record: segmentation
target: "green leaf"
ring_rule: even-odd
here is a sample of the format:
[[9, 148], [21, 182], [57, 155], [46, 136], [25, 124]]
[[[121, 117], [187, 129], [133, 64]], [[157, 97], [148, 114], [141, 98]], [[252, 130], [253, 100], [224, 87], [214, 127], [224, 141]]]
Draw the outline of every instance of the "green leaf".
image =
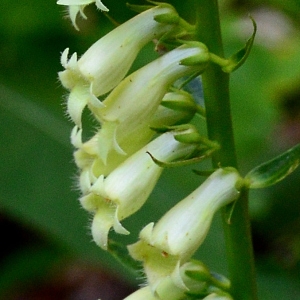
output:
[[249, 55], [252, 48], [257, 29], [257, 25], [252, 17], [250, 17], [251, 20], [253, 24], [254, 29], [252, 35], [248, 40], [244, 48], [240, 49], [238, 52], [233, 55], [228, 59], [228, 63], [222, 68], [223, 72], [230, 73], [234, 71], [240, 67], [246, 60]]
[[[74, 176], [75, 168], [72, 162], [72, 147], [69, 141], [71, 127], [63, 117], [59, 118], [51, 109], [42, 105], [38, 102], [23, 96], [4, 86], [0, 85], [0, 116], [1, 122], [0, 126], [1, 132], [0, 138], [1, 160], [0, 170], [2, 175], [1, 179], [0, 202], [0, 211], [21, 224], [32, 228], [48, 239], [67, 249], [71, 254], [89, 262], [96, 264], [100, 261], [106, 268], [114, 269], [121, 266], [110, 254], [100, 249], [91, 240], [87, 230], [88, 214], [80, 206], [78, 202], [78, 192], [74, 190]], [[134, 281], [136, 277], [123, 268], [120, 268], [120, 274], [126, 275], [126, 279]]]
[[253, 169], [247, 174], [245, 178], [248, 182], [249, 188], [262, 188], [270, 186], [282, 180], [295, 170], [299, 166], [300, 162], [300, 143], [295, 146], [277, 157]]

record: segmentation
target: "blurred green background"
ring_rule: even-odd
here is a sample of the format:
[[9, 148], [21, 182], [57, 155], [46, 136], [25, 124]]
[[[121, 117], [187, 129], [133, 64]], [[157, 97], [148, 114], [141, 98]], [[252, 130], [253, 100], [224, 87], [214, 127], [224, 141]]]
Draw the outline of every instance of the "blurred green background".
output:
[[[67, 47], [80, 55], [95, 41], [113, 27], [104, 16], [91, 5], [85, 9], [89, 20], [79, 20], [79, 32], [72, 27], [64, 9], [53, 1], [20, 0], [16, 3], [6, 0], [1, 0], [0, 23], [0, 111], [1, 118], [0, 211], [1, 256], [0, 261], [0, 299], [94, 299], [101, 296], [102, 300], [122, 299], [137, 283], [131, 273], [93, 243], [89, 231], [89, 215], [79, 206], [76, 185], [76, 170], [72, 157], [72, 148], [69, 142], [69, 136], [72, 125], [64, 113], [66, 92], [61, 86], [56, 73], [62, 69], [59, 62], [61, 52]], [[300, 4], [298, 0], [269, 0], [264, 1], [222, 0], [220, 4], [226, 56], [241, 48], [251, 34], [252, 28], [249, 12], [258, 23], [258, 33], [252, 53], [245, 64], [232, 74], [231, 87], [233, 120], [239, 162], [242, 174], [259, 164], [300, 142]], [[299, 170], [275, 187], [251, 193], [251, 210], [259, 292], [260, 299], [300, 299], [300, 174]], [[124, 222], [132, 234], [128, 237], [113, 236], [118, 240], [127, 243], [136, 241], [139, 230], [150, 221], [156, 221], [169, 207], [190, 193], [202, 180], [191, 172], [192, 168], [204, 169], [210, 166], [206, 163], [197, 166], [166, 170], [156, 189], [143, 209]], [[207, 239], [196, 256], [217, 272], [227, 273], [220, 219], [217, 215]], [[73, 286], [75, 291], [79, 289], [66, 280], [66, 271], [70, 270], [71, 277], [96, 274], [99, 293], [95, 296], [91, 291], [80, 298], [71, 292]], [[125, 6], [125, 1], [104, 1], [115, 20], [122, 22], [134, 15]], [[172, 1], [185, 18], [191, 18], [193, 11], [192, 0], [182, 1]], [[143, 50], [132, 68], [137, 68], [155, 56], [151, 45]], [[107, 277], [116, 289], [107, 296], [101, 293], [108, 289]], [[34, 290], [42, 285], [44, 289], [40, 296]], [[47, 288], [60, 290], [51, 298], [51, 292]], [[70, 266], [80, 266], [77, 274]], [[129, 1], [133, 3], [145, 3], [141, 1]]]

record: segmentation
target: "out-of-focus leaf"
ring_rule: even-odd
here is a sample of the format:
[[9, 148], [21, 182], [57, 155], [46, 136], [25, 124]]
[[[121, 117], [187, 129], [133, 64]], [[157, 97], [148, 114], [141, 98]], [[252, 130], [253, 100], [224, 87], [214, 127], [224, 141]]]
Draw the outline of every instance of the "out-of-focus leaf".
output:
[[[0, 177], [1, 186], [0, 195], [0, 210], [9, 216], [45, 235], [46, 239], [53, 240], [69, 250], [71, 254], [108, 268], [119, 268], [121, 273], [126, 271], [113, 257], [99, 248], [92, 242], [88, 227], [88, 215], [80, 206], [77, 200], [79, 195], [74, 187], [74, 180], [75, 168], [72, 157], [72, 148], [69, 143], [69, 138], [71, 127], [67, 122], [58, 118], [46, 109], [10, 90], [1, 86], [0, 91], [1, 96], [0, 101], [0, 128], [1, 132], [0, 139], [1, 154]], [[128, 279], [133, 279], [133, 275], [127, 275]]]
[[252, 170], [247, 174], [245, 178], [249, 184], [249, 188], [264, 188], [273, 185], [282, 180], [291, 173], [299, 166], [300, 162], [300, 143], [284, 153], [273, 159], [267, 162], [260, 165]]

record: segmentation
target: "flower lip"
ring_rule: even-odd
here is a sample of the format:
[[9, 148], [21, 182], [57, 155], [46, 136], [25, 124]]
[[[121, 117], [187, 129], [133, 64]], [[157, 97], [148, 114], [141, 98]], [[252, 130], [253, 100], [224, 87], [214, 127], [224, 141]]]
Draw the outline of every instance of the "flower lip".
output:
[[[174, 132], [167, 132], [157, 138], [135, 153], [127, 159], [108, 175], [106, 178], [102, 175], [92, 184], [89, 190], [90, 193], [81, 198], [81, 204], [87, 210], [95, 214], [92, 229], [93, 236], [96, 243], [103, 248], [106, 249], [108, 231], [112, 226], [117, 233], [124, 234], [130, 233], [121, 225], [120, 221], [126, 218], [134, 213], [142, 207], [152, 191], [161, 174], [163, 169], [156, 164], [147, 153], [147, 150], [159, 158], [168, 161], [175, 160], [189, 155], [195, 151], [197, 145], [184, 144], [178, 141], [173, 137], [178, 133]], [[83, 177], [84, 190], [90, 183], [89, 178]]]
[[69, 15], [73, 25], [77, 31], [79, 29], [76, 23], [76, 18], [79, 12], [84, 19], [86, 19], [87, 18], [83, 11], [85, 7], [86, 6], [94, 2], [99, 10], [107, 12], [110, 10], [99, 0], [58, 0], [56, 3], [59, 5], [64, 5], [69, 6], [68, 11], [69, 9]]
[[76, 52], [68, 59], [68, 48], [61, 54], [61, 63], [65, 70], [58, 73], [60, 80], [63, 86], [71, 91], [68, 102], [68, 112], [76, 125], [81, 126], [80, 118], [83, 110], [86, 105], [97, 108], [102, 106], [100, 100], [97, 98], [111, 91], [115, 86], [119, 84], [126, 75], [140, 50], [150, 41], [159, 38], [165, 34], [173, 31], [179, 25], [175, 24], [163, 24], [155, 21], [154, 16], [162, 14], [173, 14], [178, 15], [175, 9], [170, 5], [159, 5], [147, 10], [119, 26], [95, 42], [78, 60]]

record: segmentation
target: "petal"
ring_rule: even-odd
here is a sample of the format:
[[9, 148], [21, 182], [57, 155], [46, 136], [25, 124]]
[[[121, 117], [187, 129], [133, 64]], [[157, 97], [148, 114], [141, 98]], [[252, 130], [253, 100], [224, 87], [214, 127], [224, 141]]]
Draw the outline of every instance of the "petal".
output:
[[70, 5], [68, 8], [69, 16], [73, 25], [75, 29], [79, 31], [79, 28], [76, 23], [76, 18], [79, 12], [80, 12], [82, 16], [85, 16], [83, 12], [83, 8], [81, 6], [77, 5]]
[[96, 0], [96, 4], [97, 8], [103, 11], [109, 11], [109, 9], [105, 6], [104, 5], [100, 0]]
[[113, 225], [115, 232], [121, 234], [128, 235], [130, 232], [123, 227], [120, 222], [118, 216], [118, 212], [119, 208], [117, 205], [114, 221], [114, 225]]
[[114, 222], [114, 217], [116, 208], [109, 203], [107, 203], [103, 202], [94, 216], [92, 223], [92, 227], [91, 228], [93, 239], [97, 245], [101, 247], [102, 249], [107, 250], [107, 248], [108, 234], [111, 227], [113, 226]]
[[67, 112], [70, 116], [71, 118], [80, 129], [82, 125], [81, 120], [82, 113], [89, 100], [89, 92], [87, 88], [83, 86], [75, 86], [71, 91], [71, 92], [68, 98], [67, 105]]
[[107, 162], [107, 158], [110, 152], [113, 150], [122, 155], [127, 155], [119, 145], [116, 139], [116, 131], [118, 126], [118, 122], [104, 122], [100, 131], [99, 130], [98, 139], [98, 156], [99, 156], [105, 165]]

